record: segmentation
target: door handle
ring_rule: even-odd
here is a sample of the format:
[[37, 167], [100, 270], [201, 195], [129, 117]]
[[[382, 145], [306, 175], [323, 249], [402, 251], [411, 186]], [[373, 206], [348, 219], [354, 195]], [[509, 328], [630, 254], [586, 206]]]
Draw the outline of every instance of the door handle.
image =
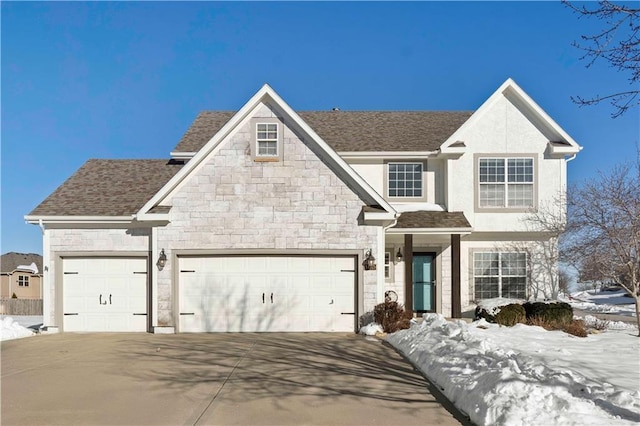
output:
[[265, 301], [265, 294], [263, 291], [262, 296], [262, 302], [264, 305]]
[[270, 298], [272, 305], [273, 303], [273, 293], [271, 293]]
[[106, 299], [103, 304], [102, 297], [102, 296], [100, 293], [99, 300], [99, 304], [102, 305], [106, 305], [107, 303]]
[[109, 298], [109, 304], [112, 304], [112, 296], [110, 293]]
[[334, 304], [334, 299], [331, 299], [331, 302], [328, 304]]

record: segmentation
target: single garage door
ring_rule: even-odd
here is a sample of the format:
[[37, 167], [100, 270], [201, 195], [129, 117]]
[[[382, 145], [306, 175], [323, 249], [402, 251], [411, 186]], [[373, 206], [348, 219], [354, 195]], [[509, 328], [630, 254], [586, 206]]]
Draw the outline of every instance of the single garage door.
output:
[[184, 332], [283, 332], [339, 331], [353, 332], [355, 328], [356, 285], [354, 257], [284, 256], [219, 256], [215, 257], [179, 257], [179, 331]]
[[143, 332], [147, 330], [147, 258], [63, 258], [63, 313], [64, 331], [111, 332], [126, 332], [135, 331]]

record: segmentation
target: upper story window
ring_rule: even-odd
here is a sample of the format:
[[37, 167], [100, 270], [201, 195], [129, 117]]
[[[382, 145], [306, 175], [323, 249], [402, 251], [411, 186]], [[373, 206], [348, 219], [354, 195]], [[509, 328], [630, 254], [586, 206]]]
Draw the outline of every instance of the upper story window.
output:
[[272, 157], [278, 157], [278, 123], [256, 123], [256, 134], [257, 156]]
[[534, 158], [479, 158], [478, 176], [479, 188], [478, 202], [480, 208], [529, 208], [534, 207]]
[[419, 198], [423, 197], [423, 163], [388, 163], [388, 197], [396, 197]]
[[28, 287], [29, 285], [29, 276], [19, 275], [18, 278], [18, 286], [23, 287]]

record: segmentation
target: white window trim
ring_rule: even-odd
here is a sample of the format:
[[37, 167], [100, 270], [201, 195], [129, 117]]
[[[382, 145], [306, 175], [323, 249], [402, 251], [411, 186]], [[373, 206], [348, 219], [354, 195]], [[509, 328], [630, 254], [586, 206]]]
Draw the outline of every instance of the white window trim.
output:
[[[386, 185], [385, 192], [387, 198], [391, 200], [402, 201], [417, 201], [422, 200], [426, 198], [425, 183], [425, 165], [423, 162], [409, 161], [393, 161], [387, 163], [386, 172], [386, 177], [385, 181]], [[393, 195], [395, 196], [390, 195], [390, 165], [418, 165], [420, 168], [420, 177], [421, 195], [419, 196], [412, 195], [410, 196], [405, 195], [403, 196]]]
[[30, 283], [30, 277], [25, 275], [18, 275], [18, 277], [17, 282], [19, 287], [29, 287]]
[[[256, 157], [270, 157], [277, 158], [279, 155], [279, 137], [280, 129], [278, 123], [261, 122], [257, 122], [255, 127], [256, 141]], [[260, 153], [260, 142], [270, 143], [274, 143], [277, 151], [273, 154]], [[259, 138], [259, 126], [263, 126], [261, 125], [266, 126], [265, 134], [266, 133], [272, 132], [269, 130], [269, 126], [275, 126], [275, 138]]]
[[[480, 212], [529, 212], [537, 210], [538, 189], [537, 176], [538, 176], [537, 155], [527, 153], [506, 155], [494, 154], [481, 154], [479, 153], [474, 155], [475, 207], [475, 211]], [[532, 174], [532, 182], [513, 182], [510, 184], [521, 185], [523, 184], [532, 186], [532, 202], [531, 206], [509, 206], [508, 187], [508, 159], [521, 159], [532, 160], [533, 167]], [[504, 182], [494, 182], [480, 183], [480, 160], [504, 160], [505, 173]], [[500, 184], [504, 185], [505, 191], [505, 199], [504, 206], [480, 206], [480, 191], [481, 185], [488, 185], [490, 184]]]
[[[393, 248], [386, 248], [385, 251], [384, 265], [385, 269], [385, 281], [388, 282], [392, 282], [394, 279], [394, 267]], [[389, 273], [387, 276], [386, 271], [387, 266], [389, 269]], [[389, 260], [387, 264], [387, 261], [387, 255], [389, 256]]]
[[529, 270], [527, 254], [525, 253], [514, 251], [498, 251], [489, 249], [485, 250], [480, 249], [472, 251], [471, 261], [471, 265], [472, 278], [471, 285], [473, 297], [474, 300], [484, 300], [477, 298], [475, 288], [476, 288], [475, 281], [476, 277], [475, 266], [475, 255], [478, 254], [487, 253], [498, 254], [498, 275], [482, 275], [479, 277], [498, 277], [498, 297], [504, 297], [502, 289], [503, 278], [516, 277], [522, 277], [522, 275], [504, 275], [502, 269], [502, 255], [516, 253], [525, 255], [525, 262], [526, 268], [524, 278], [525, 276], [525, 293], [524, 298], [525, 300], [528, 296], [530, 282], [529, 275]]

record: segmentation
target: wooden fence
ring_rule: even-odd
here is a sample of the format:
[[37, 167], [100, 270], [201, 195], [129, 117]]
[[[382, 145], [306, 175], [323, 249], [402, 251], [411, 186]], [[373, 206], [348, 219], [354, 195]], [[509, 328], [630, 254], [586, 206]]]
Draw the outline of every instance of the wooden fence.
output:
[[34, 316], [43, 314], [43, 299], [0, 299], [0, 314], [5, 315], [25, 315]]

